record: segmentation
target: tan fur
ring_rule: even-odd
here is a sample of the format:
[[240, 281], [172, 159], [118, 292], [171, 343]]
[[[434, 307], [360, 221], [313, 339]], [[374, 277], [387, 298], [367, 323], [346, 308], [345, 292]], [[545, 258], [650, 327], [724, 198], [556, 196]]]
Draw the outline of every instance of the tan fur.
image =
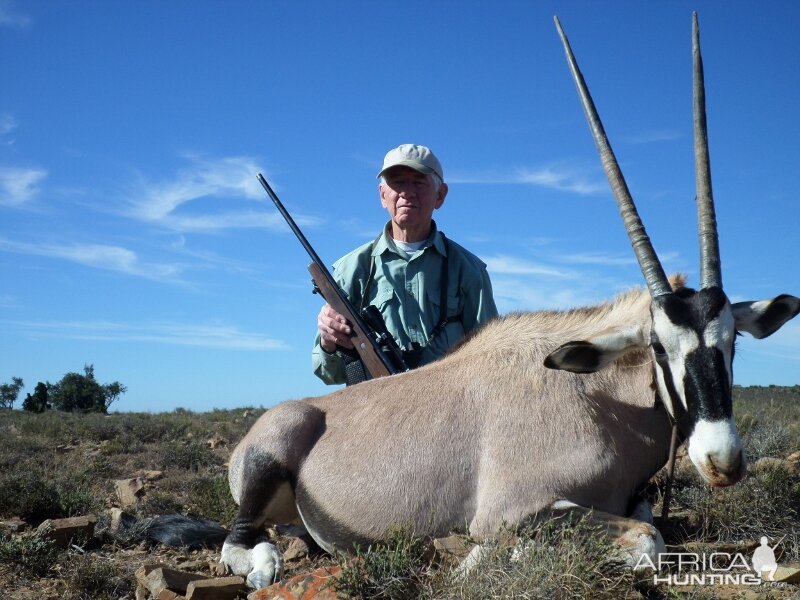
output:
[[[516, 313], [491, 321], [451, 354], [441, 360], [411, 372], [366, 382], [320, 397], [285, 403], [266, 412], [242, 441], [231, 459], [231, 483], [235, 498], [241, 489], [245, 450], [252, 447], [297, 469], [298, 501], [307, 526], [325, 547], [350, 545], [356, 541], [380, 539], [392, 524], [411, 525], [418, 534], [440, 535], [466, 526], [475, 537], [491, 537], [504, 523], [513, 524], [561, 499], [623, 516], [634, 490], [666, 462], [670, 426], [663, 409], [654, 407], [649, 351], [634, 351], [601, 372], [584, 376], [542, 367], [546, 355], [567, 341], [585, 339], [614, 328], [649, 327], [649, 293], [637, 289], [598, 307], [561, 312]], [[320, 438], [308, 448], [305, 444], [312, 412], [323, 428]], [[310, 512], [326, 515], [317, 523]], [[304, 502], [304, 498], [313, 500], [314, 512]]]

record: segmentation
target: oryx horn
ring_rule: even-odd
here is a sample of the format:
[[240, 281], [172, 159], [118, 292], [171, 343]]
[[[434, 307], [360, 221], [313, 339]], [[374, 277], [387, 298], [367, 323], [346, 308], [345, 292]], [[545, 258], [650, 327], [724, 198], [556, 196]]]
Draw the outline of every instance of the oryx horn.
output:
[[605, 133], [603, 126], [559, 20], [557, 15], [554, 20], [565, 50], [569, 66], [593, 137], [599, 152], [602, 164], [617, 202], [624, 224], [649, 290], [653, 297], [661, 296], [672, 292], [671, 287], [640, 218], [618, 163]]
[[722, 287], [721, 276], [721, 265], [717, 227], [710, 174], [710, 163], [707, 130], [703, 65], [700, 48], [698, 19], [696, 11], [693, 15], [693, 100], [696, 191], [700, 252], [700, 288]]

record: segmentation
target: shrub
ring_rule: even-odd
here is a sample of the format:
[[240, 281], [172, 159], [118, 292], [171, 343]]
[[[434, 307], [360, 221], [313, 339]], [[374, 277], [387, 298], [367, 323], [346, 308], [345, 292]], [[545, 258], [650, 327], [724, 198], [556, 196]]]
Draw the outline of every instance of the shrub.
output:
[[165, 469], [170, 467], [197, 472], [204, 468], [222, 464], [222, 460], [209, 449], [206, 445], [196, 441], [189, 441], [187, 442], [174, 442], [165, 444], [160, 454], [160, 461], [161, 467]]
[[189, 511], [220, 523], [226, 526], [231, 526], [236, 517], [238, 509], [231, 495], [227, 477], [221, 476], [212, 478], [203, 478], [193, 481], [191, 485], [190, 502], [188, 507]]
[[592, 523], [590, 514], [579, 518], [568, 514], [565, 518], [548, 520], [528, 525], [518, 530], [516, 548], [501, 547], [484, 557], [480, 564], [466, 574], [460, 584], [461, 597], [479, 599], [498, 596], [543, 599], [619, 598], [631, 588], [632, 574], [618, 561], [617, 550], [600, 525]]
[[676, 501], [692, 510], [696, 515], [697, 531], [692, 537], [705, 541], [732, 541], [756, 539], [763, 535], [776, 539], [795, 529], [800, 511], [800, 487], [786, 470], [781, 468], [766, 468], [756, 476], [752, 476], [732, 487], [721, 489], [710, 488], [697, 479], [682, 484], [675, 492]]
[[35, 470], [22, 470], [0, 475], [0, 515], [9, 516], [17, 516], [25, 520], [38, 521], [62, 515], [58, 490], [43, 474]]
[[114, 600], [132, 595], [133, 589], [131, 574], [120, 570], [111, 563], [88, 554], [72, 556], [68, 566], [67, 587], [70, 593], [66, 600]]
[[394, 600], [410, 599], [419, 597], [427, 579], [428, 565], [424, 559], [428, 546], [421, 540], [413, 536], [407, 528], [394, 528], [387, 533], [387, 542], [370, 547], [365, 551], [358, 550], [354, 561], [343, 555], [339, 555], [337, 559], [342, 569], [341, 575], [333, 580], [332, 585], [338, 593], [354, 598], [384, 598]]
[[23, 573], [30, 577], [43, 577], [47, 575], [61, 555], [61, 551], [54, 544], [51, 540], [35, 536], [25, 536], [11, 537], [0, 534], [0, 564], [10, 565], [13, 571]]

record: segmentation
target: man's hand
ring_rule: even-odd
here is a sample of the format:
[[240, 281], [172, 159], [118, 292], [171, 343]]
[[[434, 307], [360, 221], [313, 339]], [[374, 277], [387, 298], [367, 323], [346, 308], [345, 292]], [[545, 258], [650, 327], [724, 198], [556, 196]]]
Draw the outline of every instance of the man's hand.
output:
[[350, 349], [354, 347], [350, 338], [351, 329], [344, 316], [334, 310], [329, 304], [325, 304], [322, 308], [318, 316], [318, 330], [321, 342], [321, 347], [327, 352], [331, 353], [335, 351], [337, 345], [343, 348]]

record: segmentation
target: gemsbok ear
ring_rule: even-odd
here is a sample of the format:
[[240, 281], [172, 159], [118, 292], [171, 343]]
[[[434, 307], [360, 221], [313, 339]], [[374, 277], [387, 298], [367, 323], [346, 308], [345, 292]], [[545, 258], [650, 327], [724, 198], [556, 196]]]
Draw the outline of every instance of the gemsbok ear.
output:
[[586, 340], [572, 341], [565, 343], [545, 357], [544, 366], [551, 369], [567, 371], [577, 373], [592, 373], [603, 369], [619, 358], [631, 351], [643, 348], [648, 345], [645, 340], [642, 327], [634, 327], [624, 328], [610, 328]]
[[736, 330], [750, 333], [754, 338], [761, 339], [767, 337], [777, 331], [787, 322], [800, 313], [800, 299], [794, 296], [783, 294], [771, 300], [741, 302], [732, 304], [732, 308]]

